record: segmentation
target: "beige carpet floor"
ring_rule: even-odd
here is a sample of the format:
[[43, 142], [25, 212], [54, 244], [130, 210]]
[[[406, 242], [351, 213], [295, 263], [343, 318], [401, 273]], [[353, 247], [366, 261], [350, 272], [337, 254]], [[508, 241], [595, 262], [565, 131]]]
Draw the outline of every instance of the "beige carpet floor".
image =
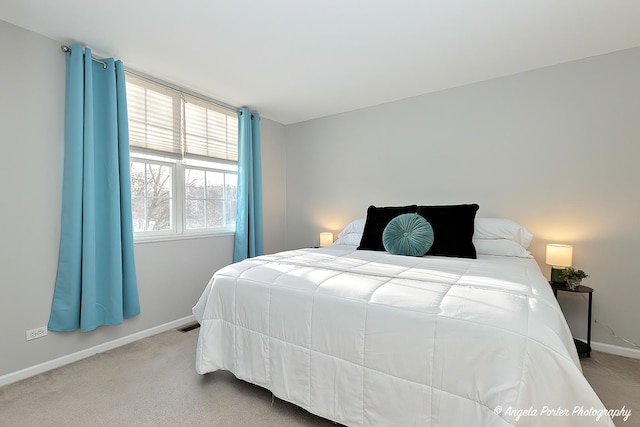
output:
[[[238, 380], [228, 372], [217, 372], [203, 376], [197, 374], [194, 369], [195, 347], [198, 329], [186, 333], [171, 331], [154, 336], [7, 386], [0, 388], [0, 426], [248, 426], [336, 426], [333, 422], [315, 416], [291, 404], [272, 397], [269, 391]], [[585, 375], [608, 408], [627, 408], [633, 411], [628, 421], [616, 420], [617, 426], [640, 426], [640, 360], [593, 352], [591, 359], [582, 359]]]
[[614, 417], [615, 425], [621, 427], [640, 427], [640, 360], [592, 351], [591, 358], [582, 358], [581, 362], [584, 374], [606, 407], [611, 410], [626, 408], [631, 411], [631, 415], [626, 421], [621, 417]]

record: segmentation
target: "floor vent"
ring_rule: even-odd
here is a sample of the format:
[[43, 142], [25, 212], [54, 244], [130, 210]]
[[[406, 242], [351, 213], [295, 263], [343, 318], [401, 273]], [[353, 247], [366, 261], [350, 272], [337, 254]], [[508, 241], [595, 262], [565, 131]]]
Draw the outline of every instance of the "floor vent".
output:
[[190, 324], [181, 328], [178, 329], [178, 331], [185, 333], [198, 328], [200, 327], [200, 324], [196, 322], [197, 323]]

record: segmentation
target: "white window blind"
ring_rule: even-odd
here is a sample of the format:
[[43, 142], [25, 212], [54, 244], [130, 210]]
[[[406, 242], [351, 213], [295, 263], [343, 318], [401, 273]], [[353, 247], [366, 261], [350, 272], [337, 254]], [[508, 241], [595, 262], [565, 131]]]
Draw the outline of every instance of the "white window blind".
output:
[[127, 72], [127, 102], [129, 121], [130, 146], [135, 151], [157, 154], [181, 159], [188, 158], [207, 160], [214, 159], [236, 163], [238, 156], [238, 120], [236, 111], [184, 93], [180, 91]]
[[129, 127], [130, 147], [149, 152], [155, 152], [159, 151], [170, 157], [182, 158], [181, 131], [181, 93], [175, 90], [128, 73], [127, 78], [127, 105], [129, 121]]
[[185, 109], [184, 119], [185, 123], [185, 134], [184, 153], [186, 157], [196, 158], [201, 157], [214, 158], [236, 162], [238, 158], [238, 121], [236, 112], [199, 99], [191, 96], [184, 95]]

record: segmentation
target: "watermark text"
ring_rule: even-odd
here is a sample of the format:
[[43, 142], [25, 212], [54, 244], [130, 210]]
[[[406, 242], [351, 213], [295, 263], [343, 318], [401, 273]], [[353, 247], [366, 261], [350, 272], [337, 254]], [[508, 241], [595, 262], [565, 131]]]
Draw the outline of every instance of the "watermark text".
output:
[[523, 417], [536, 417], [540, 416], [553, 417], [590, 417], [595, 418], [598, 422], [603, 416], [616, 417], [621, 417], [626, 422], [631, 415], [631, 410], [624, 407], [617, 409], [599, 409], [582, 406], [576, 406], [569, 408], [544, 406], [540, 408], [536, 408], [532, 406], [528, 408], [515, 408], [511, 406], [506, 407], [496, 406], [493, 411], [498, 415], [506, 417], [513, 417], [517, 421]]

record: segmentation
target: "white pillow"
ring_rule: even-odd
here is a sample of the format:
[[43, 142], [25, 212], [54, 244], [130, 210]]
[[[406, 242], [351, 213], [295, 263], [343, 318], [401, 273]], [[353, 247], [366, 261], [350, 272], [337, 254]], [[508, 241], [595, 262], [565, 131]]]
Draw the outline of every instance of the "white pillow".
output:
[[342, 237], [350, 233], [356, 233], [363, 234], [366, 221], [366, 218], [361, 218], [353, 221], [349, 224], [338, 234], [338, 238]]
[[348, 245], [352, 245], [359, 246], [361, 240], [363, 235], [362, 233], [349, 233], [337, 238], [339, 239], [337, 239], [334, 243], [334, 245], [340, 245], [338, 244]]
[[519, 243], [524, 249], [528, 248], [532, 240], [533, 236], [526, 228], [514, 221], [508, 219], [498, 218], [475, 218], [473, 239], [508, 239]]
[[472, 239], [477, 255], [489, 255], [506, 256], [528, 258], [531, 254], [517, 242], [507, 239], [476, 239]]

